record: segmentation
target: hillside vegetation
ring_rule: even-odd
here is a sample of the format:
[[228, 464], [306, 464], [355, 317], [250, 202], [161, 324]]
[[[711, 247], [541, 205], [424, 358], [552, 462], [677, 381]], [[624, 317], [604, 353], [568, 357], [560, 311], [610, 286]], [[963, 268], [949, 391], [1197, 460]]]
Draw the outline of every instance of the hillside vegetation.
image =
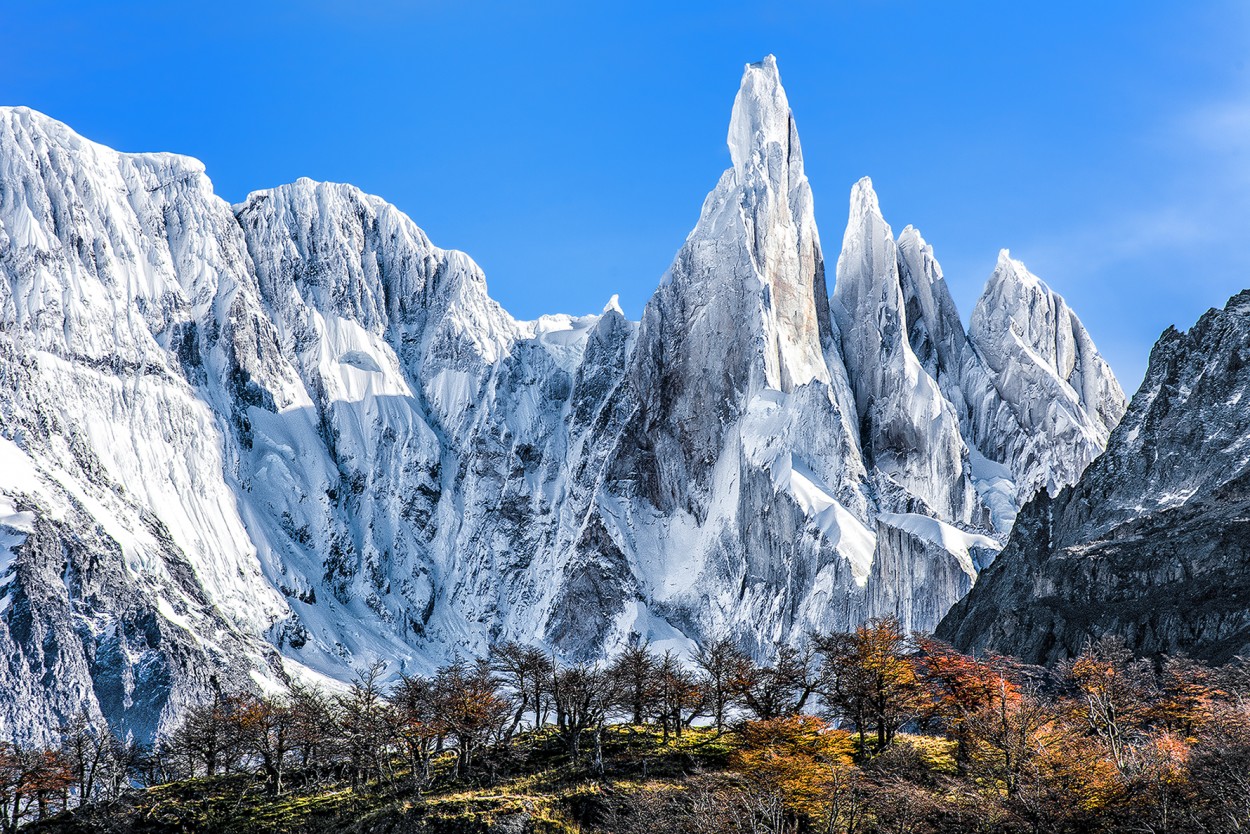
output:
[[904, 635], [896, 620], [885, 618], [848, 633], [812, 635], [807, 649], [785, 649], [769, 664], [754, 663], [725, 642], [708, 646], [691, 667], [639, 645], [605, 665], [563, 665], [526, 646], [500, 645], [490, 658], [452, 664], [430, 678], [406, 677], [384, 689], [381, 666], [368, 670], [345, 692], [334, 696], [298, 686], [280, 700], [226, 693], [195, 709], [152, 750], [123, 744], [82, 718], [66, 727], [59, 749], [4, 748], [0, 753], [0, 811], [9, 831], [25, 824], [44, 834], [91, 832], [336, 832], [456, 832], [660, 834], [823, 832], [830, 834], [981, 832], [1233, 832], [1250, 827], [1250, 664], [1238, 662], [1215, 670], [1182, 658], [1139, 661], [1112, 640], [1089, 645], [1079, 658], [1047, 672], [999, 658], [971, 659], [930, 638]]

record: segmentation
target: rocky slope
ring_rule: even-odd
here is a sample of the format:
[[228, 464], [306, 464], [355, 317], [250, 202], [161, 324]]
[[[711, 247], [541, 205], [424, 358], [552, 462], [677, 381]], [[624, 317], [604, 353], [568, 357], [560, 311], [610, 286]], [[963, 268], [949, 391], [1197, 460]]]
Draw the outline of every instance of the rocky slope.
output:
[[1052, 498], [1043, 492], [1022, 511], [1006, 548], [969, 595], [945, 617], [937, 633], [963, 650], [1012, 654], [1034, 663], [1051, 662], [1078, 653], [1087, 639], [1118, 633], [1139, 653], [1184, 653], [1218, 663], [1250, 651], [1250, 462], [1250, 411], [1244, 406], [1250, 385], [1250, 293], [1242, 292], [1221, 311], [1209, 311], [1187, 334], [1168, 329], [1153, 348], [1144, 382], [1101, 457], [1088, 467], [1077, 483]]
[[596, 657], [634, 639], [681, 650], [723, 633], [760, 652], [807, 629], [844, 627], [892, 612], [913, 628], [930, 629], [993, 558], [1022, 499], [1076, 478], [1124, 406], [1114, 378], [1063, 301], [1011, 260], [999, 266], [966, 336], [931, 249], [910, 226], [895, 241], [867, 179], [855, 186], [832, 299], [794, 120], [772, 58], [747, 67], [730, 122], [728, 168], [639, 322], [627, 321], [613, 300], [597, 315], [516, 321], [488, 296], [482, 271], [464, 254], [439, 249], [399, 210], [350, 186], [301, 180], [230, 205], [216, 197], [198, 161], [166, 154], [122, 154], [86, 141], [61, 124], [24, 108], [0, 109], [0, 636], [1, 736], [42, 737], [81, 706], [141, 739], [160, 732], [182, 707], [220, 688], [281, 688], [293, 678], [344, 680], [379, 657], [396, 672], [421, 671], [504, 638], [541, 643], [569, 657]]

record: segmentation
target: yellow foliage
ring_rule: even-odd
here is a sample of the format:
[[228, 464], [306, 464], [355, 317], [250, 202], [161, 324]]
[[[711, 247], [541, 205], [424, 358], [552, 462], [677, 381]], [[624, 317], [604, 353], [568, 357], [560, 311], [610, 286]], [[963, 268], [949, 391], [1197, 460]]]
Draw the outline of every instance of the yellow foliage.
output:
[[761, 787], [778, 793], [791, 812], [816, 820], [823, 811], [830, 785], [834, 783], [837, 770], [851, 767], [854, 745], [848, 733], [831, 727], [821, 719], [811, 716], [793, 716], [747, 723], [740, 730], [741, 747], [730, 758], [730, 766]]

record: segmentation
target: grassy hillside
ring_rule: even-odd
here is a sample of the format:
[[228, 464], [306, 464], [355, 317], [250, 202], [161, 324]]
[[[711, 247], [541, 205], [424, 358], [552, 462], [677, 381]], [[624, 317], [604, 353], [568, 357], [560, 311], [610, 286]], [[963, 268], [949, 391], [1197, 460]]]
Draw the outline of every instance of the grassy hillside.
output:
[[489, 767], [458, 780], [452, 777], [452, 756], [439, 759], [433, 784], [421, 791], [403, 771], [393, 784], [352, 787], [347, 782], [295, 773], [285, 794], [272, 797], [263, 780], [244, 774], [187, 780], [151, 788], [105, 805], [93, 806], [58, 816], [30, 829], [44, 834], [94, 834], [98, 832], [253, 834], [333, 834], [424, 832], [551, 834], [589, 830], [601, 823], [621, 797], [635, 793], [680, 790], [684, 780], [697, 774], [723, 772], [737, 739], [731, 732], [719, 736], [710, 729], [693, 728], [664, 744], [659, 728], [648, 726], [615, 726], [604, 729], [602, 773], [588, 756], [575, 767], [552, 731], [524, 734]]

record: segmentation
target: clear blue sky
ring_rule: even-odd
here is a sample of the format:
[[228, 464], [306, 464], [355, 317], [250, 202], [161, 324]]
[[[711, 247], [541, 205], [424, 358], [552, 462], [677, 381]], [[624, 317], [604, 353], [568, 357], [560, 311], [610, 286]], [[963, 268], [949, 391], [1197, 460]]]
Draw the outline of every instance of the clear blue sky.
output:
[[729, 162], [723, 138], [743, 64], [775, 52], [797, 121], [828, 258], [837, 258], [852, 182], [871, 175], [895, 231], [912, 222], [933, 244], [966, 317], [1003, 246], [1070, 300], [1131, 392], [1141, 376], [1150, 345], [1168, 323], [1184, 326], [1250, 282], [1250, 4], [1243, 0], [1048, 2], [861, 1], [556, 3], [346, 1], [172, 3], [64, 2], [9, 4], [0, 14], [0, 103], [30, 105], [119, 150], [173, 150], [203, 159], [219, 193], [229, 200], [303, 176], [352, 183], [396, 203], [442, 246], [466, 250], [484, 266], [493, 294], [516, 316], [599, 310], [613, 292], [635, 318], [697, 217], [702, 199]]

